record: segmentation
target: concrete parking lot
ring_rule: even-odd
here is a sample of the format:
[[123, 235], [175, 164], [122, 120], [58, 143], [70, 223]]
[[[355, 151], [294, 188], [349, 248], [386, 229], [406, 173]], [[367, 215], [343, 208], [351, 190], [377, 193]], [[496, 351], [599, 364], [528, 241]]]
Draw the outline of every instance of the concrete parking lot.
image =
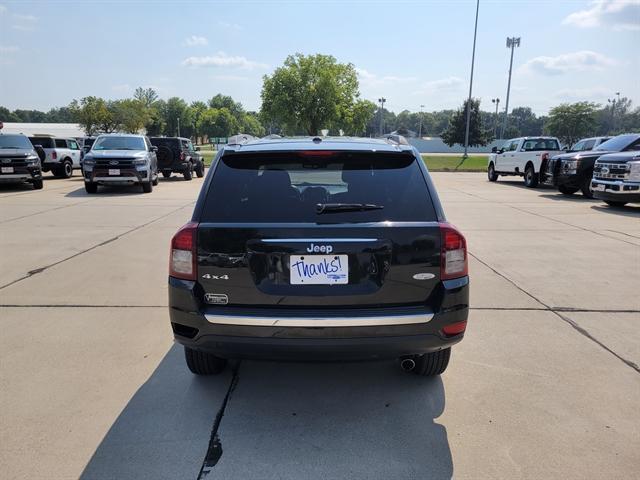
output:
[[169, 239], [189, 217], [202, 181], [162, 180], [152, 194], [140, 194], [137, 188], [87, 195], [78, 175], [66, 181], [48, 178], [42, 191], [0, 185], [0, 477], [10, 479], [112, 479], [135, 478], [307, 479], [576, 478], [637, 478], [640, 453], [640, 206], [612, 209], [598, 201], [564, 197], [551, 189], [525, 189], [519, 179], [490, 184], [482, 173], [434, 173], [447, 216], [466, 234], [471, 254], [472, 306], [466, 339], [454, 349], [449, 369], [441, 378], [427, 379], [402, 373], [394, 362], [339, 364], [239, 362], [219, 377], [196, 378], [187, 371], [180, 348], [173, 346], [166, 305], [166, 279]]

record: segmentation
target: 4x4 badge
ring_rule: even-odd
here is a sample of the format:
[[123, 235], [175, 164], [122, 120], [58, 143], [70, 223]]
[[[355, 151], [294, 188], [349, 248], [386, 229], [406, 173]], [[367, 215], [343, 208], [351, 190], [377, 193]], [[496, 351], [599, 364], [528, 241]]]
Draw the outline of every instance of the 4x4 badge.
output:
[[220, 276], [208, 274], [201, 275], [203, 279], [220, 280], [229, 280], [229, 276], [225, 274]]

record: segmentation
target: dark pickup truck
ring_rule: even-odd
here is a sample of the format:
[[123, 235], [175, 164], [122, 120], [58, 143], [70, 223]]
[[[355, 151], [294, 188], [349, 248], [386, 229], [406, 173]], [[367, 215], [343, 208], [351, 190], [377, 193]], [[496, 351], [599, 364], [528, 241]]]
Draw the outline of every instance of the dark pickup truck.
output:
[[158, 167], [164, 178], [169, 178], [172, 173], [181, 173], [185, 180], [191, 180], [194, 172], [199, 177], [204, 177], [204, 165], [203, 158], [199, 151], [199, 147], [194, 147], [191, 141], [187, 138], [175, 137], [151, 137], [150, 141], [152, 145], [158, 148], [157, 156], [158, 160]]
[[640, 143], [640, 134], [623, 134], [610, 139], [597, 146], [592, 150], [572, 152], [554, 156], [547, 163], [542, 173], [542, 183], [549, 185], [556, 186], [560, 192], [566, 195], [570, 195], [580, 190], [585, 197], [594, 198], [591, 189], [591, 181], [596, 160], [603, 155], [610, 153], [627, 151], [636, 149]]
[[402, 369], [421, 375], [439, 375], [447, 368], [452, 346], [462, 340], [467, 324], [469, 296], [468, 258], [465, 237], [446, 218], [426, 166], [415, 148], [390, 141], [340, 138], [263, 139], [225, 147], [217, 155], [204, 182], [191, 221], [179, 230], [171, 242], [169, 278], [169, 312], [175, 340], [184, 346], [187, 365], [195, 374], [219, 374], [228, 358], [327, 360], [371, 360], [398, 357]]

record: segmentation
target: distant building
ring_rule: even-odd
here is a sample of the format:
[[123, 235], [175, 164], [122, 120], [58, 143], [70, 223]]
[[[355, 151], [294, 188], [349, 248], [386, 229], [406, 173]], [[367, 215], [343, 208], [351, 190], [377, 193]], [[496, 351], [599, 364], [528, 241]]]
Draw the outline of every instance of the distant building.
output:
[[84, 129], [78, 124], [68, 123], [28, 123], [4, 122], [1, 132], [6, 134], [9, 133], [22, 133], [26, 135], [51, 135], [59, 137], [72, 137], [70, 138], [84, 137], [85, 135]]

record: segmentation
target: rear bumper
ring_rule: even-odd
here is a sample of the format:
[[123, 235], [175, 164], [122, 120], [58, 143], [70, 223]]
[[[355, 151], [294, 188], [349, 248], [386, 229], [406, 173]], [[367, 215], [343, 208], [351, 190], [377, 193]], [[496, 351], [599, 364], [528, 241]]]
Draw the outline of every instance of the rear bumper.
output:
[[224, 358], [239, 358], [289, 360], [371, 360], [432, 352], [447, 348], [461, 341], [464, 334], [447, 336], [442, 333], [443, 326], [467, 320], [469, 277], [441, 283], [443, 288], [442, 302], [436, 311], [421, 307], [362, 309], [261, 309], [201, 306], [193, 293], [194, 283], [169, 277], [169, 296], [170, 314], [175, 340], [179, 343], [194, 349], [206, 351]]

